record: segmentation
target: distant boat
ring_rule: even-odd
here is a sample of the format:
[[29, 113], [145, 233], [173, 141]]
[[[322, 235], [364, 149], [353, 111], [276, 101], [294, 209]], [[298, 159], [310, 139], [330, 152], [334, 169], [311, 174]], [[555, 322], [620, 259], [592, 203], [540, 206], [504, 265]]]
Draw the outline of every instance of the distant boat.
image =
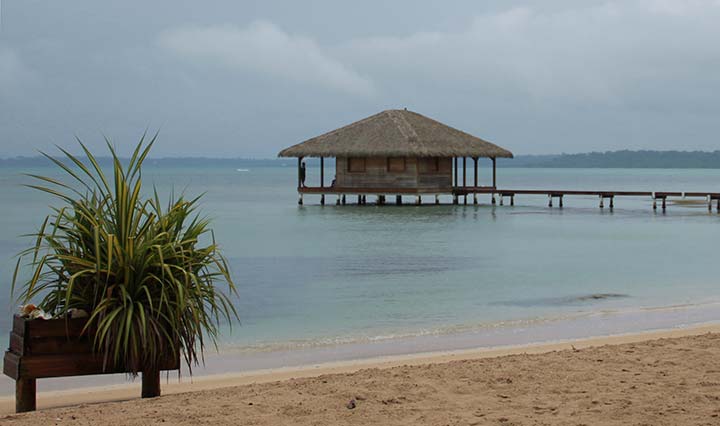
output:
[[239, 169], [235, 169], [239, 172], [247, 172], [251, 171], [249, 169], [237, 168]]

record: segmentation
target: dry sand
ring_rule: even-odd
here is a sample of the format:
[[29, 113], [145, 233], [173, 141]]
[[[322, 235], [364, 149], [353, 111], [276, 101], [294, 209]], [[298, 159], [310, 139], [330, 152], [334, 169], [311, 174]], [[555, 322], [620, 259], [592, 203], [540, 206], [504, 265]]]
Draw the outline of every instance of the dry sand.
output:
[[[86, 401], [128, 398], [138, 394], [137, 386], [78, 392], [56, 392], [39, 396], [39, 407], [86, 402], [78, 406], [45, 409], [37, 412], [0, 417], [2, 425], [146, 425], [162, 423], [184, 425], [206, 424], [219, 425], [327, 425], [344, 424], [367, 425], [479, 425], [490, 424], [513, 425], [720, 425], [720, 336], [717, 325], [686, 330], [613, 337], [531, 347], [435, 354], [201, 379], [190, 385], [164, 386], [165, 396], [150, 400], [133, 399], [124, 401], [90, 404]], [[9, 408], [7, 398], [3, 403], [3, 411]], [[347, 408], [352, 399], [355, 407]]]

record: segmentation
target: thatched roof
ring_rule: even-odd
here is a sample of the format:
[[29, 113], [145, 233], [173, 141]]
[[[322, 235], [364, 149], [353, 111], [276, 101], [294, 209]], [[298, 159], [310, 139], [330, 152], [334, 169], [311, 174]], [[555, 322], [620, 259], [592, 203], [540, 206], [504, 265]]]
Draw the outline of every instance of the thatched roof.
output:
[[340, 157], [357, 156], [362, 157], [377, 156], [455, 157], [498, 157], [513, 158], [513, 153], [494, 144], [446, 125], [417, 113], [406, 110], [387, 110], [285, 149], [279, 153], [279, 157]]

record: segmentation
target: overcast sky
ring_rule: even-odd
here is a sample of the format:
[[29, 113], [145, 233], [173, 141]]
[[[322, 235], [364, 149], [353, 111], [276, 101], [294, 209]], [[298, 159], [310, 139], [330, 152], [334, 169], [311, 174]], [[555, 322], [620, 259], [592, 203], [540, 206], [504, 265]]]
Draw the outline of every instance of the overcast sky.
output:
[[72, 148], [75, 135], [99, 149], [104, 133], [126, 154], [145, 128], [162, 130], [154, 156], [274, 157], [280, 149], [385, 109], [405, 107], [499, 144], [518, 154], [531, 154], [626, 149], [720, 150], [720, 0], [494, 1], [374, 1], [192, 1], [2, 0], [0, 39], [0, 156], [33, 155], [36, 149], [52, 150], [53, 143]]

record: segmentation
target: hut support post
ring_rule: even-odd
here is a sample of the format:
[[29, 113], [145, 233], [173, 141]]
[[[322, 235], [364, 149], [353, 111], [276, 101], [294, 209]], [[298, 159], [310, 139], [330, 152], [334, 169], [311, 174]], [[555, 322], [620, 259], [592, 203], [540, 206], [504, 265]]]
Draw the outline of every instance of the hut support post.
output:
[[458, 185], [458, 164], [457, 157], [455, 157], [454, 160], [454, 179], [453, 184], [456, 188]]
[[16, 380], [16, 413], [32, 411], [36, 411], [36, 379], [21, 379]]
[[[477, 188], [478, 186], [478, 157], [473, 157], [474, 165], [474, 187]], [[477, 199], [477, 194], [475, 191], [473, 194], [473, 204], [477, 205], [478, 204]]]
[[396, 195], [396, 205], [402, 205], [402, 196], [400, 195]]
[[324, 186], [324, 157], [320, 157], [320, 187], [323, 188]]
[[141, 398], [148, 398], [159, 397], [161, 393], [160, 390], [160, 374], [159, 370], [151, 370], [147, 371], [142, 371], [142, 381]]
[[[467, 186], [467, 181], [466, 174], [467, 176], [466, 163], [466, 157], [463, 157], [463, 187], [466, 188]], [[467, 205], [467, 197], [468, 197], [467, 193], [465, 193], [464, 198], [464, 204]]]
[[493, 188], [497, 188], [496, 181], [496, 159], [494, 156], [492, 159], [492, 166], [493, 170], [492, 177], [492, 184]]
[[441, 204], [440, 203], [439, 195], [437, 193], [435, 196], [435, 204], [437, 205]]
[[321, 200], [320, 198], [321, 205], [325, 205], [325, 194], [321, 194]]
[[301, 180], [301, 170], [302, 158], [304, 157], [298, 157], [298, 176], [297, 174], [298, 180], [298, 186], [297, 184], [298, 189], [301, 188], [302, 181]]

